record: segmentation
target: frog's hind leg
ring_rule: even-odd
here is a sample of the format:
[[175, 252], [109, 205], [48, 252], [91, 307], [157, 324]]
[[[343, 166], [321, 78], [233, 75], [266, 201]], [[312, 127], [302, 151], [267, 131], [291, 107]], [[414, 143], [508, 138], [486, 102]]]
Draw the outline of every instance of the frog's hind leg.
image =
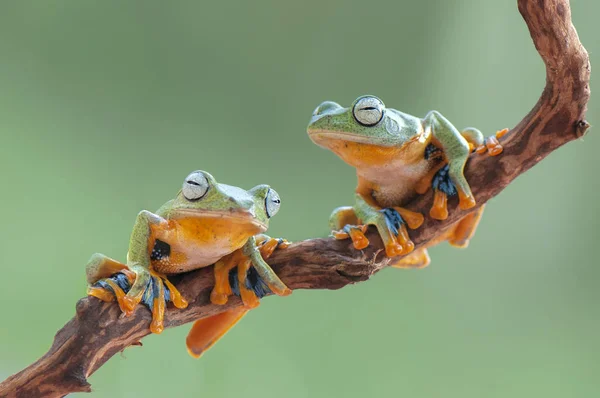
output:
[[470, 150], [471, 152], [481, 146], [484, 142], [484, 136], [481, 131], [475, 128], [467, 128], [459, 132], [466, 140], [469, 144]]
[[335, 208], [330, 216], [329, 225], [332, 230], [332, 234], [335, 239], [340, 240], [351, 238], [355, 250], [361, 250], [369, 246], [369, 241], [365, 234], [368, 226], [360, 224], [353, 207], [347, 206]]
[[[86, 275], [89, 285], [87, 294], [106, 302], [111, 302], [116, 298], [121, 309], [123, 309], [124, 290], [129, 288], [135, 279], [135, 275], [125, 264], [99, 253], [95, 253], [91, 257], [86, 266]], [[114, 278], [110, 280], [113, 275], [123, 275], [123, 277]]]
[[393, 259], [390, 265], [391, 267], [404, 269], [409, 268], [423, 268], [429, 265], [430, 261], [430, 258], [426, 249], [422, 248], [416, 250], [408, 255], [394, 261]]
[[222, 305], [227, 303], [229, 297], [232, 293], [231, 285], [229, 281], [229, 272], [245, 259], [240, 249], [234, 252], [220, 259], [214, 266], [214, 271], [215, 285], [211, 293], [210, 298], [211, 302], [214, 304]]
[[448, 238], [448, 242], [455, 247], [466, 248], [468, 245], [470, 240], [474, 235], [477, 227], [481, 219], [484, 209], [484, 204], [481, 207], [465, 216], [457, 222]]
[[237, 308], [223, 312], [213, 316], [196, 321], [192, 327], [186, 339], [186, 344], [189, 354], [194, 357], [198, 358], [209, 349], [233, 327], [249, 310], [242, 308]]
[[102, 254], [98, 253], [94, 253], [88, 261], [86, 265], [86, 277], [89, 284], [93, 284], [101, 279], [107, 278], [117, 273], [128, 269], [127, 265]]

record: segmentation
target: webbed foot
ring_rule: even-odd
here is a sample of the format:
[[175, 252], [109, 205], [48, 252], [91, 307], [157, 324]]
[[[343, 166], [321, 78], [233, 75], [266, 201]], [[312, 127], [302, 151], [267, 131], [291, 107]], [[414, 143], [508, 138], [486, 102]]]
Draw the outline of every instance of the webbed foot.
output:
[[368, 228], [368, 225], [353, 225], [347, 224], [340, 230], [332, 231], [332, 236], [338, 240], [342, 240], [350, 238], [352, 240], [353, 246], [356, 250], [361, 250], [367, 247], [370, 243], [368, 239], [365, 235]]
[[259, 299], [271, 293], [281, 296], [291, 295], [291, 290], [284, 285], [264, 261], [271, 256], [274, 251], [279, 248], [285, 248], [289, 246], [289, 242], [284, 239], [271, 238], [265, 235], [258, 235], [256, 241], [258, 245], [256, 249], [260, 260], [252, 255], [246, 255], [241, 249], [219, 260], [215, 265], [215, 286], [211, 294], [211, 302], [221, 305], [227, 303], [229, 296], [236, 295], [240, 297], [245, 307], [249, 309], [257, 307], [260, 303]]
[[440, 220], [444, 220], [448, 217], [447, 202], [447, 198], [457, 195], [457, 190], [455, 185], [449, 175], [449, 166], [446, 164], [438, 170], [432, 180], [432, 187], [434, 191], [434, 202], [430, 210], [430, 216], [435, 219]]
[[357, 205], [363, 219], [358, 219], [353, 208], [343, 207], [334, 210], [330, 218], [330, 224], [334, 229], [331, 235], [336, 239], [351, 239], [354, 247], [358, 250], [368, 247], [369, 241], [365, 235], [368, 225], [374, 225], [377, 229], [382, 240], [388, 257], [393, 257], [409, 253], [414, 249], [414, 244], [409, 237], [407, 228], [416, 229], [423, 223], [424, 219], [422, 214], [399, 207], [392, 207], [379, 210], [372, 208], [359, 198]]
[[503, 151], [503, 147], [498, 140], [506, 134], [510, 129], [506, 128], [496, 132], [494, 136], [491, 136], [486, 139], [484, 143], [476, 148], [476, 152], [479, 154], [484, 154], [487, 152], [491, 156], [496, 156], [500, 155]]
[[[143, 270], [133, 271], [125, 265], [105, 256], [95, 254], [87, 265], [89, 286], [88, 295], [93, 296], [103, 301], [112, 301], [116, 299], [122, 312], [127, 316], [133, 313], [138, 303], [141, 302], [150, 309], [153, 315], [150, 330], [154, 333], [161, 333], [164, 328], [164, 318], [165, 306], [168, 302], [172, 302], [176, 308], [185, 308], [188, 304], [173, 284], [163, 275], [153, 271]], [[146, 285], [142, 286], [140, 300], [133, 305], [128, 295], [138, 280], [147, 280]], [[140, 272], [148, 273], [140, 278]], [[113, 272], [112, 276], [109, 272]]]

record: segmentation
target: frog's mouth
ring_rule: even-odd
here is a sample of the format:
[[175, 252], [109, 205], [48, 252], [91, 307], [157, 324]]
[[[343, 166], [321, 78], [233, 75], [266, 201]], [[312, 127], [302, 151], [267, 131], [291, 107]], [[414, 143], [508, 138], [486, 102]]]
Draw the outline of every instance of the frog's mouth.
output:
[[307, 131], [310, 139], [316, 144], [322, 147], [330, 149], [332, 142], [337, 144], [341, 141], [350, 142], [361, 144], [389, 147], [395, 146], [394, 143], [382, 138], [370, 136], [366, 136], [352, 133], [325, 129], [313, 129], [309, 128]]
[[205, 220], [208, 222], [220, 222], [232, 224], [232, 228], [236, 226], [245, 225], [254, 227], [260, 232], [264, 232], [269, 228], [266, 224], [258, 220], [253, 212], [249, 211], [230, 211], [226, 210], [220, 211], [210, 211], [204, 210], [200, 211], [192, 209], [179, 209], [177, 216], [173, 217], [173, 219], [191, 218], [197, 219], [200, 221]]

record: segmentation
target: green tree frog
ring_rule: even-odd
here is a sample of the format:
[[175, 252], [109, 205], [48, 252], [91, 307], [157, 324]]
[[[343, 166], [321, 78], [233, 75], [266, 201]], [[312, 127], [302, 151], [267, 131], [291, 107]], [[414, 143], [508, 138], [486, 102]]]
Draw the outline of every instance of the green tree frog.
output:
[[[417, 194], [423, 194], [432, 186], [435, 191], [434, 202], [430, 212], [432, 218], [440, 220], [447, 218], [447, 196], [458, 195], [460, 209], [473, 208], [477, 203], [462, 172], [472, 149], [495, 156], [503, 151], [497, 139], [509, 130], [503, 130], [485, 141], [481, 132], [473, 127], [459, 131], [437, 111], [430, 111], [423, 119], [386, 107], [378, 97], [368, 95], [359, 97], [348, 109], [332, 101], [323, 102], [315, 109], [307, 129], [310, 139], [318, 145], [332, 151], [348, 164], [356, 168], [358, 180], [354, 206], [335, 208], [330, 218], [330, 224], [335, 238], [342, 239], [351, 238], [355, 249], [363, 249], [370, 243], [364, 234], [367, 225], [374, 225], [383, 240], [388, 257], [410, 254], [396, 261], [395, 267], [425, 267], [430, 261], [425, 247], [413, 252], [414, 246], [407, 233], [407, 226], [411, 229], [418, 228], [424, 221], [424, 216], [401, 207]], [[483, 211], [481, 208], [465, 216], [451, 228], [448, 233], [432, 244], [445, 240], [456, 246], [466, 247], [475, 230]]]
[[[243, 308], [231, 310], [196, 322], [187, 339], [188, 351], [194, 356], [199, 356], [211, 346], [250, 309], [258, 306], [259, 300], [246, 279], [252, 266], [271, 292], [284, 297], [292, 292], [278, 277], [264, 260], [278, 247], [285, 247], [287, 242], [280, 239], [273, 239], [263, 234], [267, 230], [270, 218], [278, 212], [280, 205], [279, 195], [267, 185], [259, 185], [249, 190], [218, 183], [213, 176], [204, 171], [194, 171], [185, 178], [182, 188], [175, 198], [164, 204], [156, 213], [141, 211], [138, 215], [131, 235], [126, 264], [100, 254], [94, 254], [85, 268], [89, 285], [88, 294], [105, 301], [112, 301], [115, 297], [122, 311], [130, 315], [142, 300], [151, 309], [153, 316], [150, 328], [153, 333], [162, 333], [166, 301], [172, 301], [176, 308], [185, 308], [188, 304], [171, 282], [167, 279], [167, 275], [186, 272], [214, 264], [215, 286], [211, 294], [211, 301], [216, 304], [225, 304], [232, 293], [229, 276], [231, 271], [237, 266], [237, 290], [244, 304]], [[111, 277], [120, 272], [121, 279]]]

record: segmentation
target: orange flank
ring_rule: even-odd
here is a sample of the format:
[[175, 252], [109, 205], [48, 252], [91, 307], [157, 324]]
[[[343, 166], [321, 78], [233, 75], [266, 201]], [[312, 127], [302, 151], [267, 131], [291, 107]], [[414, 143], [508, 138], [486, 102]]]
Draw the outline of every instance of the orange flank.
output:
[[194, 357], [198, 358], [211, 347], [221, 338], [226, 334], [228, 330], [232, 327], [246, 314], [248, 310], [241, 308], [236, 308], [213, 316], [196, 321], [192, 327], [186, 339], [186, 344], [189, 354]]
[[447, 202], [447, 196], [443, 191], [436, 190], [434, 196], [434, 201], [433, 205], [430, 210], [430, 216], [435, 219], [440, 220], [444, 220], [448, 217]]
[[165, 224], [151, 225], [151, 235], [149, 239], [149, 252], [153, 250], [155, 240], [160, 240], [168, 243], [170, 248], [169, 256], [152, 262], [153, 269], [165, 274], [186, 272], [213, 264], [226, 255], [242, 247], [250, 237], [262, 232], [267, 228], [252, 221], [252, 217], [241, 214], [215, 214], [214, 216], [206, 215], [199, 217], [191, 217], [172, 219]]

